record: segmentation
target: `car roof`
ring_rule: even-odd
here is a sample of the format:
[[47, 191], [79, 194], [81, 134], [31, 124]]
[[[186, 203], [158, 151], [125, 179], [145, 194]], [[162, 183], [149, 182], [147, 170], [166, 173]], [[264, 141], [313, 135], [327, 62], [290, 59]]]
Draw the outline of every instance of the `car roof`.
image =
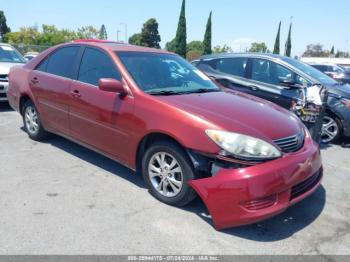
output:
[[69, 43], [67, 43], [64, 45], [70, 44], [85, 45], [98, 47], [109, 50], [114, 51], [119, 51], [138, 52], [159, 53], [173, 54], [172, 53], [164, 50], [153, 48], [143, 47], [129, 44], [122, 42], [118, 42], [105, 40], [85, 39], [79, 39], [81, 40], [76, 40]]
[[200, 57], [200, 60], [207, 60], [221, 58], [226, 58], [245, 57], [266, 58], [281, 59], [285, 58], [285, 57], [280, 55], [269, 53], [223, 53], [221, 54], [217, 54], [207, 55]]

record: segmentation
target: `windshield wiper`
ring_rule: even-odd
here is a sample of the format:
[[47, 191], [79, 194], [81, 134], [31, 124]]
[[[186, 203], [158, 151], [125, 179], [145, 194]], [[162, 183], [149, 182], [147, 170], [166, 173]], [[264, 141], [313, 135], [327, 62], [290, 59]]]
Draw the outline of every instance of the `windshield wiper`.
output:
[[180, 92], [178, 92], [166, 90], [161, 90], [163, 91], [154, 91], [146, 92], [147, 94], [152, 95], [166, 95], [164, 96], [169, 95], [167, 96], [174, 95], [178, 95], [182, 93]]
[[218, 89], [212, 89], [200, 88], [200, 89], [188, 91], [186, 92], [182, 92], [185, 93], [204, 93], [215, 92], [219, 92], [222, 90]]

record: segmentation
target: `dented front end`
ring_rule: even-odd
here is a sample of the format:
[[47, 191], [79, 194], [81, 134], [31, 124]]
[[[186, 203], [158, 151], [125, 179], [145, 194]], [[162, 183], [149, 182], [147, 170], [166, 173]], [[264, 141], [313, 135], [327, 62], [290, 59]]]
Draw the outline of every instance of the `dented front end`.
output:
[[214, 227], [219, 230], [231, 227], [248, 224], [260, 221], [280, 213], [287, 209], [289, 206], [301, 200], [315, 191], [320, 184], [323, 173], [320, 153], [318, 145], [309, 138], [298, 152], [286, 154], [281, 158], [271, 161], [250, 165], [242, 163], [238, 164], [230, 163], [223, 160], [208, 160], [207, 156], [199, 157], [192, 157], [197, 170], [206, 169], [210, 171], [207, 173], [202, 170], [203, 175], [199, 178], [195, 180], [189, 181], [190, 186], [197, 192], [205, 204], [212, 218]]

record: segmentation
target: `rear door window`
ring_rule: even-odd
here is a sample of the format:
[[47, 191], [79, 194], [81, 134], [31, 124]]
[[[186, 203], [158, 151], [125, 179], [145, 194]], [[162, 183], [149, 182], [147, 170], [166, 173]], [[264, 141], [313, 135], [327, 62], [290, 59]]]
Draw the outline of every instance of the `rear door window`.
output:
[[[48, 63], [46, 67], [46, 72], [52, 74], [63, 77], [70, 78], [72, 77], [74, 64], [80, 47], [78, 46], [72, 46], [70, 47], [64, 47], [54, 52], [54, 53], [50, 55]], [[46, 66], [44, 65], [46, 61], [44, 61], [43, 66]], [[39, 66], [38, 70], [41, 67]]]
[[221, 72], [241, 77], [245, 77], [246, 74], [247, 58], [225, 58], [218, 60], [216, 66], [216, 70], [220, 71]]
[[108, 55], [103, 52], [93, 48], [86, 48], [84, 52], [80, 66], [78, 77], [78, 81], [84, 82], [93, 85], [98, 86], [98, 83], [101, 78], [110, 78], [118, 80], [121, 80], [121, 75]]

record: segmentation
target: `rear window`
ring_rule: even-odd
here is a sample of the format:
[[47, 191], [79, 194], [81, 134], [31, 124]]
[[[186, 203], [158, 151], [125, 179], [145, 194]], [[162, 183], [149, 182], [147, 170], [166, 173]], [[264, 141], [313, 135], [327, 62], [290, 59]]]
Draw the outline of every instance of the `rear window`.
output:
[[[71, 78], [73, 73], [73, 68], [75, 61], [77, 55], [80, 47], [78, 46], [73, 46], [71, 47], [64, 47], [56, 51], [48, 57], [49, 61], [48, 59], [47, 65], [45, 65], [46, 61], [42, 61], [44, 62], [40, 64], [46, 67], [46, 72], [52, 74], [57, 75], [62, 77]], [[43, 70], [45, 68], [41, 68], [43, 72]], [[39, 66], [38, 70], [41, 67]]]
[[225, 58], [217, 61], [216, 68], [218, 71], [229, 74], [241, 77], [245, 77], [247, 61], [249, 59], [245, 58]]

